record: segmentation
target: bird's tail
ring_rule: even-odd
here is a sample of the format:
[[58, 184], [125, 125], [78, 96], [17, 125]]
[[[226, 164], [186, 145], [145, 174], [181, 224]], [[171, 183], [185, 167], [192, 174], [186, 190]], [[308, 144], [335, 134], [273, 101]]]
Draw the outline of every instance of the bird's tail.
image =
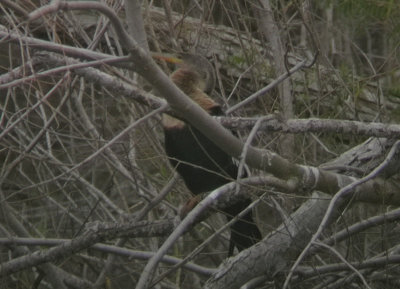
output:
[[[253, 218], [252, 211], [250, 211], [245, 215], [238, 220], [231, 226], [231, 234], [228, 253], [228, 256], [232, 256], [235, 247], [240, 251], [245, 249], [253, 245], [261, 240], [261, 234]], [[251, 199], [247, 200], [241, 201], [234, 205], [223, 210], [227, 215], [228, 220], [230, 220], [238, 214], [248, 206], [251, 202]]]

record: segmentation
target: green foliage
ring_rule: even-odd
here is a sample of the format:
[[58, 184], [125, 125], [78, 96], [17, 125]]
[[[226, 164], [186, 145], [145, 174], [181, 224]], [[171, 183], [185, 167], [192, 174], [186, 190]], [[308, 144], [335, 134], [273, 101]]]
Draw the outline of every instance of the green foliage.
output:
[[340, 0], [338, 1], [328, 1], [334, 4], [338, 12], [348, 17], [357, 17], [358, 20], [363, 20], [368, 22], [372, 21], [377, 22], [386, 21], [394, 17], [399, 16], [399, 12], [400, 4], [397, 0]]
[[377, 25], [384, 25], [390, 35], [395, 36], [399, 35], [400, 31], [400, 1], [396, 0], [339, 0], [337, 1], [327, 0], [327, 4], [332, 4], [337, 16], [345, 18], [345, 21], [349, 21], [353, 27], [362, 32], [365, 28], [374, 27]]
[[244, 57], [236, 55], [233, 55], [229, 56], [227, 60], [228, 60], [228, 62], [237, 66], [242, 66], [240, 65], [246, 64], [246, 59]]
[[396, 85], [398, 86], [392, 86], [390, 89], [389, 87], [388, 94], [396, 98], [400, 98], [400, 85]]

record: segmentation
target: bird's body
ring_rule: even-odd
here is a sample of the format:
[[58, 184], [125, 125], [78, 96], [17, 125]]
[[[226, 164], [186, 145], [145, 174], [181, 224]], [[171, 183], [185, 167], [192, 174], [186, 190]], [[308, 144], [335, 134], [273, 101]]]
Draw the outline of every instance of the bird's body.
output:
[[[237, 175], [237, 167], [233, 162], [231, 157], [213, 143], [199, 131], [194, 127], [179, 120], [175, 119], [177, 124], [171, 126], [172, 122], [171, 117], [166, 115], [163, 120], [165, 139], [165, 146], [166, 152], [173, 167], [175, 167], [184, 180], [187, 187], [193, 194], [198, 194], [210, 191], [236, 179]], [[216, 107], [217, 113], [211, 115], [220, 115]]]
[[[232, 157], [217, 146], [198, 130], [196, 128], [185, 122], [169, 115], [163, 115], [163, 125], [165, 137], [165, 147], [167, 155], [172, 165], [182, 177], [188, 189], [194, 194], [198, 194], [211, 191], [229, 182], [236, 180], [238, 176], [238, 168]], [[207, 86], [202, 81], [202, 77], [191, 67], [183, 66], [172, 74], [171, 79], [181, 90], [206, 111], [211, 115], [223, 115], [222, 107], [209, 97], [204, 91]], [[231, 237], [229, 249], [229, 255], [232, 255], [235, 246], [239, 250], [247, 248], [259, 241], [261, 236], [250, 211], [244, 216], [233, 224], [231, 228]], [[224, 213], [226, 213], [229, 220], [238, 214], [251, 203], [251, 199], [244, 199], [224, 209]]]

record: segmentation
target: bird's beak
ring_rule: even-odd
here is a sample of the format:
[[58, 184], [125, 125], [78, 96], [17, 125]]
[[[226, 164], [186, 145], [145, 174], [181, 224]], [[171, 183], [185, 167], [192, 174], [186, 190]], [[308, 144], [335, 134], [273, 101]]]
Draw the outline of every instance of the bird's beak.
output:
[[183, 62], [183, 60], [173, 55], [168, 54], [164, 54], [152, 52], [151, 55], [153, 59], [162, 60], [168, 63], [178, 64], [182, 64]]

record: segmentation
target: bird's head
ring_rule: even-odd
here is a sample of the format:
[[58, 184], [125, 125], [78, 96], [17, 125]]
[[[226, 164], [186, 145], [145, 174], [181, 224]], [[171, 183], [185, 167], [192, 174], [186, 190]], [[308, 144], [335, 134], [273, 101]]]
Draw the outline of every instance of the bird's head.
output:
[[154, 52], [153, 57], [157, 59], [161, 59], [169, 63], [175, 64], [178, 68], [171, 76], [172, 81], [184, 92], [188, 94], [192, 93], [195, 89], [199, 89], [207, 93], [211, 93], [215, 86], [215, 73], [212, 65], [208, 61], [207, 59], [202, 56], [193, 54], [185, 53], [180, 53], [176, 55], [158, 54]]

